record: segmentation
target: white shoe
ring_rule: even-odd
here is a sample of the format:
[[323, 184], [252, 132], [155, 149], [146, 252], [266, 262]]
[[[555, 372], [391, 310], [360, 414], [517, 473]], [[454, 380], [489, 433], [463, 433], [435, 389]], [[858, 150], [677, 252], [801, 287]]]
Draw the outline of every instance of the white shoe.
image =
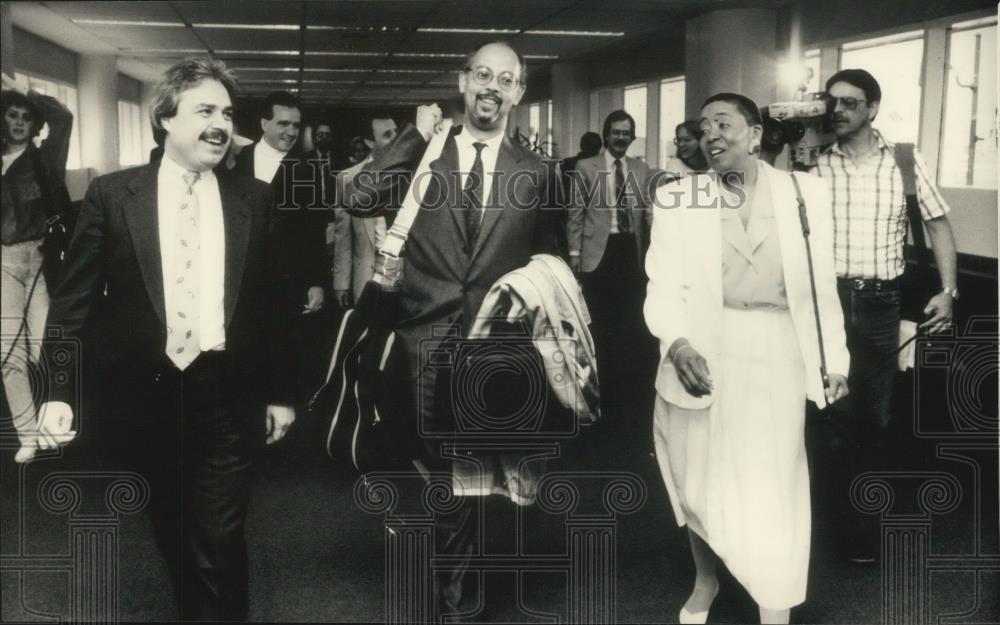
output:
[[717, 584], [709, 605], [709, 609], [697, 612], [692, 612], [687, 609], [686, 606], [681, 608], [678, 618], [678, 623], [684, 625], [701, 625], [706, 623], [711, 604], [716, 596], [717, 596], [719, 589]]
[[37, 446], [33, 443], [22, 445], [15, 455], [14, 459], [16, 463], [23, 464], [31, 461], [35, 457]]

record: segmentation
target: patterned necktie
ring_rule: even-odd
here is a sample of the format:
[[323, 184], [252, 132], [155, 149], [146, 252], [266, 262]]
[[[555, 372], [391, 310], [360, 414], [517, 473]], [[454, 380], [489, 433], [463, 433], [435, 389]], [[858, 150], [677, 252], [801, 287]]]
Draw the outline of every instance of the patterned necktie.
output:
[[471, 171], [467, 177], [463, 192], [467, 209], [466, 224], [469, 241], [474, 244], [477, 240], [482, 219], [483, 207], [484, 170], [482, 160], [482, 150], [486, 147], [486, 143], [476, 142], [472, 144], [476, 151], [476, 156]]
[[198, 200], [193, 187], [200, 177], [198, 172], [188, 172], [183, 175], [187, 190], [176, 214], [176, 226], [174, 235], [172, 284], [167, 288], [167, 335], [166, 354], [180, 370], [184, 370], [200, 353], [198, 330], [199, 326], [199, 269], [200, 241], [199, 222], [200, 212]]
[[619, 233], [626, 233], [630, 232], [630, 218], [626, 200], [626, 184], [622, 166], [621, 159], [615, 159], [614, 163], [615, 167], [615, 187], [617, 214], [617, 222]]

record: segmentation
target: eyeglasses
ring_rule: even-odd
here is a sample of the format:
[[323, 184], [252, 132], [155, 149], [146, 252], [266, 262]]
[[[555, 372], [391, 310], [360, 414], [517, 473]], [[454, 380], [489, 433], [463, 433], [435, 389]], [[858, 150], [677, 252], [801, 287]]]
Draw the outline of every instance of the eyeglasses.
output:
[[832, 109], [837, 107], [838, 103], [844, 110], [856, 110], [859, 103], [867, 101], [863, 98], [829, 96]]
[[319, 137], [329, 137], [333, 134], [329, 132], [319, 131], [315, 133], [314, 132], [314, 136], [318, 138]]
[[[489, 67], [483, 66], [479, 66], [472, 68], [467, 66], [464, 70], [471, 73], [474, 81], [478, 84], [484, 86], [489, 84], [493, 79], [495, 75], [493, 71]], [[503, 72], [496, 76], [498, 85], [505, 91], [511, 91], [521, 82], [510, 72]]]

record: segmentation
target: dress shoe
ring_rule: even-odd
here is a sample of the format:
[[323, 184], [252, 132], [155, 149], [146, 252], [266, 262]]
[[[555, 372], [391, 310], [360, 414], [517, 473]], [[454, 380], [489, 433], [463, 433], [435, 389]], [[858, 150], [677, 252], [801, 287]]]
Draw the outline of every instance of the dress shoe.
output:
[[706, 624], [711, 605], [718, 593], [719, 589], [717, 585], [712, 595], [712, 599], [709, 603], [709, 607], [703, 611], [695, 612], [689, 611], [686, 606], [681, 608], [678, 618], [678, 623], [683, 624]]

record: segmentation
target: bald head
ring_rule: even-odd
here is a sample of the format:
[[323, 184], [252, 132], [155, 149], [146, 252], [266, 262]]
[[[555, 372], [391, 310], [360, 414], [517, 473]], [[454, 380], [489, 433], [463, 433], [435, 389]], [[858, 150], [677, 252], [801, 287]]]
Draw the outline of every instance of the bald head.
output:
[[459, 88], [465, 103], [465, 123], [470, 129], [492, 136], [503, 131], [511, 108], [519, 103], [524, 93], [527, 70], [523, 58], [506, 42], [493, 42], [483, 46], [469, 56], [459, 80]]

